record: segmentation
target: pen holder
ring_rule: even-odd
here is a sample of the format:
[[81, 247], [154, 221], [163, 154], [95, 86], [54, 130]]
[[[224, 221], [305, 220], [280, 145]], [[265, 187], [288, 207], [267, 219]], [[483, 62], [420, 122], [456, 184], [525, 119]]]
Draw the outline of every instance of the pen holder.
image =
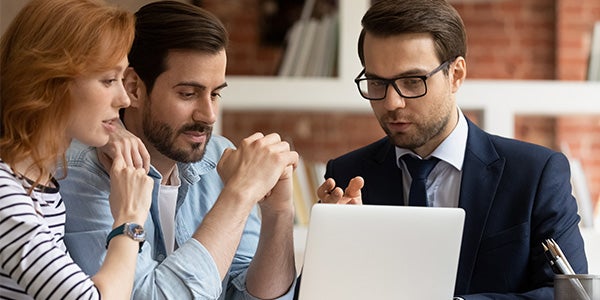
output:
[[580, 274], [572, 274], [568, 275], [558, 274], [554, 278], [554, 296], [555, 300], [600, 300], [600, 275]]

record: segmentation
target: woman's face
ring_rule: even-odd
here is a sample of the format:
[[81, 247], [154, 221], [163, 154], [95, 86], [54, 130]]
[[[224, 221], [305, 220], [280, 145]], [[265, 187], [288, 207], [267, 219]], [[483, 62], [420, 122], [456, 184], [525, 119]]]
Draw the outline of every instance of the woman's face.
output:
[[73, 109], [71, 113], [69, 125], [67, 129], [67, 137], [71, 139], [76, 139], [85, 144], [90, 146], [99, 147], [104, 145], [108, 142], [110, 133], [115, 130], [115, 123], [119, 121], [119, 109], [129, 106], [130, 102], [123, 85], [123, 74], [128, 64], [127, 58], [125, 57], [113, 68], [107, 71], [76, 77], [70, 87], [70, 91], [73, 101]]

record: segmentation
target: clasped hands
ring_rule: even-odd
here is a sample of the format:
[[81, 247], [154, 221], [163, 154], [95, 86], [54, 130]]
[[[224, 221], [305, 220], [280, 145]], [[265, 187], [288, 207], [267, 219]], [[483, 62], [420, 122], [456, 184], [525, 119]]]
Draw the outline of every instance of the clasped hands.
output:
[[292, 194], [293, 183], [292, 179], [293, 171], [298, 163], [299, 156], [297, 152], [290, 150], [290, 145], [281, 139], [279, 135], [275, 133], [264, 135], [260, 133], [256, 133], [242, 140], [237, 149], [225, 149], [217, 167], [219, 174], [226, 185], [234, 186], [241, 189], [264, 208], [267, 207], [275, 209], [293, 209]]

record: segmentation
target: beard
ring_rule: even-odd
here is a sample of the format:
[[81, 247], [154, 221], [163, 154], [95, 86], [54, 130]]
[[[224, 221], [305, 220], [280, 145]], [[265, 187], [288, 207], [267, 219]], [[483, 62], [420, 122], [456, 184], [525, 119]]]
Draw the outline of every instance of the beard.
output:
[[[410, 133], [404, 133], [392, 132], [387, 126], [385, 122], [386, 117], [382, 117], [378, 118], [380, 125], [387, 135], [397, 147], [413, 150], [420, 148], [436, 137], [443, 133], [447, 127], [451, 116], [452, 115], [449, 113], [439, 115], [437, 118], [428, 120], [426, 122], [414, 123], [415, 131]], [[393, 112], [390, 112], [389, 118], [393, 120]]]
[[[206, 149], [206, 145], [209, 141], [212, 134], [213, 126], [202, 122], [191, 123], [181, 126], [177, 131], [168, 124], [157, 120], [153, 115], [150, 108], [146, 107], [144, 110], [142, 124], [144, 134], [146, 138], [158, 152], [170, 159], [178, 162], [187, 163], [200, 161], [203, 157]], [[204, 143], [193, 143], [178, 147], [175, 143], [178, 137], [186, 131], [194, 131], [206, 134], [206, 139]]]

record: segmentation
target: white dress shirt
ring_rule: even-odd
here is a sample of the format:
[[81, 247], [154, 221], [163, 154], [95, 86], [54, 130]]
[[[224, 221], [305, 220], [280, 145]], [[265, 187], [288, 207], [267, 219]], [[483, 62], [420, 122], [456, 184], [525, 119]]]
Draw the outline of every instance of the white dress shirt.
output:
[[[462, 112], [458, 107], [458, 121], [456, 126], [447, 138], [433, 151], [431, 155], [421, 159], [426, 159], [430, 157], [435, 157], [441, 159], [431, 172], [428, 177], [426, 185], [428, 206], [439, 207], [458, 207], [462, 170], [468, 133], [468, 125]], [[396, 162], [398, 166], [402, 171], [403, 185], [405, 205], [408, 205], [408, 196], [412, 179], [404, 162], [398, 158], [408, 153], [419, 158], [422, 158], [408, 149], [396, 147]]]

